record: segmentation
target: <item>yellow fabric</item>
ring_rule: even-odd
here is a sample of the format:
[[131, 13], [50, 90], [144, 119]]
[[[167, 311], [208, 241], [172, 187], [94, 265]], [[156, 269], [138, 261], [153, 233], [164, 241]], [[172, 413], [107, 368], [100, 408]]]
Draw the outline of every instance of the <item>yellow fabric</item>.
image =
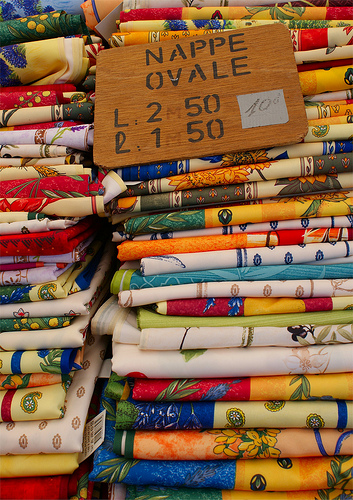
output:
[[304, 71], [299, 73], [299, 79], [302, 91], [304, 95], [313, 95], [331, 91], [337, 91], [349, 89], [352, 85], [350, 81], [348, 72], [353, 68], [350, 66], [338, 66], [327, 69], [321, 69], [309, 71]]
[[[65, 388], [62, 383], [40, 387], [14, 390], [10, 389], [13, 393], [13, 397], [11, 401], [11, 417], [12, 421], [40, 420], [45, 419], [55, 419], [62, 418], [64, 414], [63, 410], [66, 394]], [[0, 391], [0, 407], [1, 407], [8, 391]], [[0, 421], [3, 421], [0, 415]]]
[[[65, 42], [63, 37], [29, 42], [19, 45], [25, 52], [26, 62], [26, 66], [22, 68], [9, 64], [4, 55], [0, 53], [0, 56], [12, 70], [23, 85], [33, 84], [36, 85], [42, 85], [58, 83], [68, 83], [79, 84], [85, 76], [89, 67], [89, 60], [85, 50], [83, 38], [72, 38]], [[70, 47], [71, 54], [67, 57], [65, 47]], [[65, 78], [65, 73], [68, 73], [69, 77]]]
[[78, 458], [78, 453], [70, 454], [49, 454], [27, 455], [0, 455], [0, 477], [4, 478], [9, 477], [49, 476], [52, 475], [71, 474], [79, 467]]

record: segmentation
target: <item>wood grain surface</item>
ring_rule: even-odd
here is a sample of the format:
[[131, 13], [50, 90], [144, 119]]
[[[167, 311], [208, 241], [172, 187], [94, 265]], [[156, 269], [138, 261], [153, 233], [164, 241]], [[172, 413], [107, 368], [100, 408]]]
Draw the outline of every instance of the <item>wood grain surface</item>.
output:
[[193, 37], [129, 47], [115, 48], [100, 52], [97, 59], [94, 146], [94, 160], [97, 165], [112, 168], [155, 162], [206, 156], [297, 143], [301, 141], [307, 131], [307, 121], [289, 31], [282, 23]]

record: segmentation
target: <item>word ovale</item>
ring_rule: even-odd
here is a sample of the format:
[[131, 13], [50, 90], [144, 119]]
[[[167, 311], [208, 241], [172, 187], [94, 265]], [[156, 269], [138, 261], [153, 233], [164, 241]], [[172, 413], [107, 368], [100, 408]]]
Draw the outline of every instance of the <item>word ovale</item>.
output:
[[[156, 70], [147, 74], [146, 79], [146, 87], [151, 90], [156, 90], [161, 89], [164, 85], [171, 84], [176, 88], [180, 82], [185, 82], [189, 83], [211, 79], [217, 80], [249, 74], [252, 72], [244, 69], [248, 66], [245, 61], [247, 57], [244, 53], [247, 49], [242, 38], [245, 34], [236, 32], [227, 36], [219, 36], [205, 40], [200, 38], [196, 37], [190, 41], [189, 45], [181, 47], [177, 42], [173, 49], [169, 49], [167, 53], [163, 43], [157, 48], [148, 48], [145, 50], [146, 60], [146, 66]], [[197, 60], [200, 62], [194, 62], [193, 66], [187, 65], [187, 67], [178, 67], [178, 61], [192, 61]], [[164, 63], [173, 63], [169, 69], [165, 69]], [[222, 47], [220, 57], [218, 57], [218, 53]], [[232, 54], [244, 52], [236, 56]], [[158, 66], [163, 64], [163, 68]], [[210, 59], [214, 56], [214, 60]]]

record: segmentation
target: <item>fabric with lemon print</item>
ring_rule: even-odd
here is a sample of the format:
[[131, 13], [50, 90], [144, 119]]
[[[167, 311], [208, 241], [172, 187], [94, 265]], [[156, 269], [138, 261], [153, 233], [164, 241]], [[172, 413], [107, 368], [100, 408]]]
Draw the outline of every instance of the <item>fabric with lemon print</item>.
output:
[[68, 387], [67, 382], [39, 387], [20, 389], [11, 389], [0, 392], [0, 422], [37, 420], [46, 419], [56, 419], [63, 418], [64, 414], [64, 404]]
[[[0, 109], [26, 109], [46, 106], [50, 106], [58, 104], [66, 104], [70, 102], [85, 102], [89, 99], [85, 92], [77, 92], [75, 86], [71, 84], [58, 84], [56, 88], [52, 86], [39, 86], [37, 89], [32, 86], [17, 87], [14, 89], [3, 89], [0, 96]], [[52, 152], [53, 157], [61, 156], [71, 152], [64, 146], [61, 148], [56, 148], [48, 144], [47, 147], [41, 149], [46, 153]], [[38, 151], [33, 150], [33, 154], [19, 154], [16, 156], [25, 156], [29, 157], [38, 155], [40, 149], [37, 145]], [[0, 157], [10, 152], [1, 148]]]
[[[51, 349], [54, 344], [59, 348], [75, 348], [80, 347], [84, 344], [90, 321], [95, 309], [94, 304], [89, 315], [81, 315], [70, 318], [70, 322], [64, 322], [60, 328], [59, 324], [57, 327], [48, 329], [41, 329], [40, 324], [35, 321], [31, 322], [29, 328], [18, 331], [1, 332], [0, 336], [0, 356], [1, 350], [12, 351], [26, 349]], [[54, 326], [57, 322], [55, 317], [50, 320]]]
[[1, 22], [0, 27], [0, 45], [3, 46], [43, 39], [47, 39], [59, 37], [67, 37], [72, 35], [81, 34], [89, 35], [87, 27], [80, 16], [68, 14], [64, 11], [53, 11], [49, 12], [25, 17], [18, 19], [14, 19]]
[[113, 450], [116, 454], [128, 458], [150, 460], [198, 460], [253, 459], [307, 457], [316, 457], [328, 455], [349, 455], [353, 442], [353, 431], [341, 431], [330, 429], [311, 430], [307, 429], [278, 429], [274, 428], [256, 429], [228, 429], [224, 428], [209, 430], [182, 430], [134, 431], [130, 430], [124, 431], [119, 430], [115, 431]]
[[33, 329], [47, 330], [53, 328], [60, 328], [64, 327], [69, 326], [74, 318], [74, 316], [65, 316], [57, 317], [53, 316], [45, 317], [29, 317], [23, 310], [23, 314], [19, 314], [18, 317], [10, 318], [0, 318], [0, 330], [2, 335], [6, 332], [12, 332], [27, 331]]

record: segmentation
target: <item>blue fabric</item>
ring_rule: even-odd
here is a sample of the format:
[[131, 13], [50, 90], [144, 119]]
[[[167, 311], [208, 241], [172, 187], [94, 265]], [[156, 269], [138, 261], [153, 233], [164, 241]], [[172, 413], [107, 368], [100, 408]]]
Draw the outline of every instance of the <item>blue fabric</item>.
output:
[[117, 169], [115, 170], [121, 178], [125, 181], [141, 181], [160, 178], [169, 176], [174, 175], [184, 174], [189, 172], [189, 160], [185, 160], [181, 161], [164, 162], [156, 164], [144, 165], [128, 167], [124, 167], [123, 169]]
[[[127, 167], [120, 169], [114, 169], [124, 181], [142, 181], [183, 174], [190, 172], [190, 160], [181, 160], [177, 161]], [[348, 140], [346, 141], [338, 141], [322, 142], [322, 150], [321, 154], [326, 155], [331, 154], [348, 153], [353, 151], [353, 142]], [[269, 160], [287, 159], [290, 157], [285, 146], [283, 150], [279, 155], [278, 152], [279, 147], [273, 149], [277, 152], [276, 154], [271, 153], [271, 149], [266, 150], [266, 155]], [[223, 157], [222, 155], [217, 155], [213, 156], [200, 158], [200, 159], [208, 162], [213, 169], [221, 165]]]
[[11, 361], [11, 370], [13, 374], [20, 374], [22, 373], [21, 368], [21, 360], [22, 354], [26, 351], [21, 350], [19, 351], [15, 351], [12, 356]]
[[74, 363], [75, 358], [77, 353], [78, 348], [73, 348], [75, 349], [63, 349], [62, 355], [61, 356], [60, 363], [61, 373], [66, 374], [70, 372], [71, 370], [76, 369], [81, 369], [81, 366]]
[[104, 248], [104, 243], [94, 257], [85, 269], [79, 274], [75, 280], [76, 283], [81, 290], [85, 290], [85, 289], [89, 288], [92, 278], [95, 273], [102, 256]]
[[342, 445], [343, 441], [351, 435], [353, 434], [353, 430], [348, 430], [350, 431], [343, 432], [338, 440], [335, 448], [334, 455], [336, 455], [340, 452]]
[[83, 0], [0, 0], [0, 21], [13, 19], [35, 15], [56, 10], [63, 10], [68, 14], [83, 14], [80, 6]]
[[320, 431], [319, 429], [313, 429], [315, 437], [320, 453], [324, 456], [328, 456], [327, 452], [326, 451], [322, 442]]
[[[214, 419], [215, 403], [210, 401], [194, 402], [166, 402], [160, 403], [155, 401], [151, 402], [138, 402], [131, 400], [117, 402], [117, 408], [116, 429], [142, 429], [147, 430], [170, 429], [177, 430], [214, 428]], [[125, 418], [127, 413], [132, 414], [133, 412], [135, 418], [131, 417], [129, 421]]]
[[[353, 264], [339, 264], [335, 265], [324, 265], [320, 266], [306, 265], [288, 265], [268, 266], [220, 269], [204, 271], [194, 271], [146, 276], [142, 276], [138, 269], [132, 274], [129, 287], [124, 282], [124, 289], [130, 289], [130, 290], [182, 284], [212, 282], [240, 281], [249, 280], [262, 281], [271, 279], [275, 280], [308, 279], [339, 279], [352, 278], [353, 274]], [[121, 279], [125, 271], [116, 271], [115, 280]]]
[[236, 461], [232, 460], [200, 461], [178, 461], [138, 460], [126, 459], [117, 455], [112, 451], [115, 432], [115, 400], [105, 397], [103, 388], [100, 410], [106, 409], [105, 438], [103, 442], [94, 453], [93, 467], [88, 480], [102, 482], [121, 482], [134, 485], [150, 485], [176, 487], [185, 486], [191, 488], [208, 488], [233, 489], [235, 484]]
[[347, 427], [348, 415], [348, 411], [346, 401], [341, 400], [337, 400], [338, 412], [338, 417], [337, 428], [339, 429], [343, 429]]

